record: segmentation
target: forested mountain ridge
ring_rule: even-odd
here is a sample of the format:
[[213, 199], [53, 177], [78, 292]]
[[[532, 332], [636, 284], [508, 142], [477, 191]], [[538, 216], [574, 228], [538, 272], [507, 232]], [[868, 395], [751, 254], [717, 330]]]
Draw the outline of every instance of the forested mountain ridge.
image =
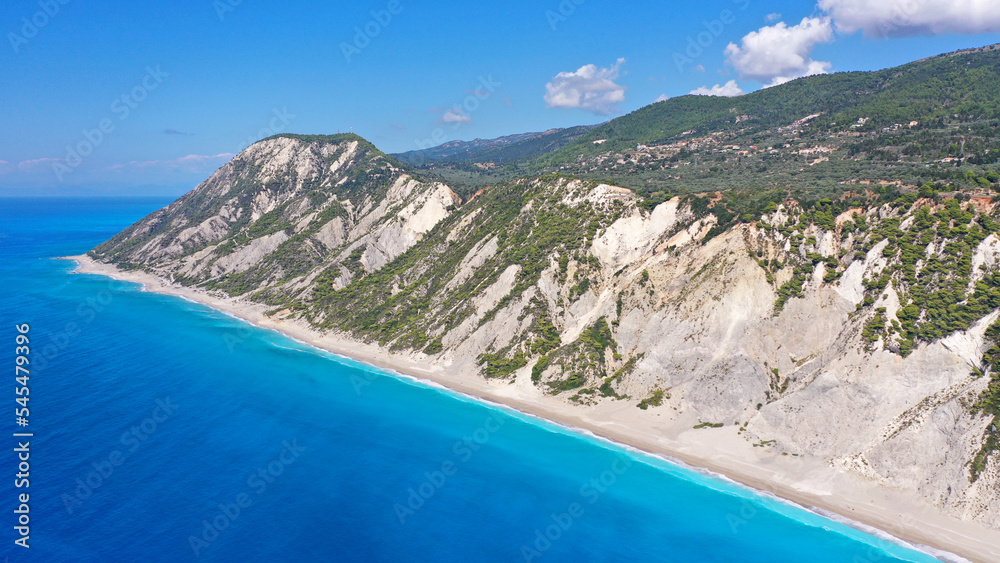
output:
[[[800, 124], [804, 133], [872, 132], [916, 120], [925, 123], [965, 122], [969, 120], [994, 120], [1000, 117], [1000, 46], [994, 45], [929, 58], [881, 71], [837, 73], [811, 76], [737, 97], [684, 96], [653, 104], [594, 128], [579, 140], [545, 157], [542, 162], [549, 164], [572, 162], [581, 154], [587, 156], [608, 150], [628, 150], [638, 144], [655, 145], [678, 139], [687, 130], [696, 136], [720, 132], [739, 132], [750, 135], [789, 125], [806, 116], [818, 114], [824, 117]], [[593, 145], [593, 140], [608, 139], [601, 145]], [[866, 122], [857, 128], [859, 118]]]
[[486, 153], [465, 163], [430, 163], [427, 170], [452, 183], [479, 187], [514, 177], [552, 173], [566, 173], [629, 187], [642, 196], [664, 200], [672, 195], [720, 190], [759, 191], [769, 189], [796, 190], [799, 200], [839, 196], [845, 183], [886, 182], [917, 186], [930, 182], [970, 189], [990, 172], [997, 173], [1000, 154], [1000, 49], [994, 45], [933, 57], [886, 70], [811, 76], [738, 97], [683, 96], [652, 104], [593, 128], [576, 140], [556, 150], [524, 154], [515, 161], [492, 159]]
[[583, 135], [592, 126], [578, 126], [564, 129], [553, 129], [538, 133], [527, 133], [506, 136], [488, 140], [478, 139], [471, 141], [453, 141], [428, 149], [408, 151], [391, 155], [401, 162], [418, 167], [437, 162], [459, 163], [464, 162], [504, 162], [515, 161], [557, 149]]

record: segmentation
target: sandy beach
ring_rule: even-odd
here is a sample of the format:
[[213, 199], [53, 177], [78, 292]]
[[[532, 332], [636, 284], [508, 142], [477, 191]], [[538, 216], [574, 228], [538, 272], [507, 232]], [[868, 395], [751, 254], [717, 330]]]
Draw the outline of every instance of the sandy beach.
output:
[[[593, 406], [575, 405], [543, 393], [528, 382], [494, 383], [481, 378], [470, 366], [451, 363], [448, 358], [432, 359], [420, 354], [392, 354], [376, 346], [352, 340], [341, 335], [320, 333], [301, 321], [273, 319], [264, 314], [268, 307], [240, 299], [227, 298], [198, 289], [183, 287], [142, 272], [126, 272], [83, 256], [65, 257], [78, 263], [76, 273], [96, 274], [143, 284], [147, 291], [179, 296], [208, 305], [267, 329], [273, 329], [323, 349], [413, 377], [428, 380], [468, 395], [497, 403], [564, 425], [588, 431], [598, 436], [653, 454], [674, 458], [692, 466], [719, 473], [735, 481], [804, 506], [886, 532], [905, 541], [958, 555], [976, 562], [1000, 562], [1000, 532], [944, 515], [933, 505], [904, 490], [891, 490], [861, 476], [835, 467], [822, 459], [791, 456], [764, 446], [755, 446], [738, 434], [737, 425], [728, 420], [723, 428], [692, 428], [699, 422], [693, 414], [679, 413], [665, 407], [639, 410], [632, 401], [609, 401]], [[944, 560], [961, 561], [943, 554], [934, 553]]]

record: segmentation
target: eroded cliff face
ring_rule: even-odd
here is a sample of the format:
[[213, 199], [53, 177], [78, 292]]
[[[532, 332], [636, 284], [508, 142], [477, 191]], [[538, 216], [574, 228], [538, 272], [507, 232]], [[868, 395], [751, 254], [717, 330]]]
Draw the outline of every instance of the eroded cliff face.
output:
[[997, 392], [990, 351], [999, 335], [989, 330], [1000, 315], [1000, 243], [991, 203], [919, 200], [852, 210], [836, 218], [787, 202], [755, 220], [722, 231], [711, 207], [693, 206], [691, 198], [675, 198], [648, 210], [629, 189], [548, 176], [496, 186], [464, 202], [444, 184], [419, 181], [358, 137], [338, 136], [319, 141], [277, 136], [250, 147], [194, 191], [97, 248], [94, 256], [130, 268], [142, 268], [175, 281], [271, 304], [277, 317], [301, 317], [322, 330], [334, 330], [396, 350], [424, 352], [428, 361], [492, 379], [498, 384], [534, 388], [582, 406], [618, 400], [670, 418], [684, 412], [708, 423], [738, 424], [745, 439], [792, 455], [815, 456], [889, 486], [916, 491], [950, 513], [1000, 529], [1000, 456], [987, 440], [997, 435], [994, 416], [983, 398]]
[[[755, 256], [759, 248], [788, 260], [777, 237], [754, 226], [743, 226], [706, 243], [656, 258], [645, 266], [650, 275], [646, 293], [628, 288], [620, 317], [608, 306], [597, 313], [618, 320], [614, 336], [625, 357], [641, 357], [633, 370], [613, 384], [619, 393], [641, 398], [651, 396], [653, 390], [664, 390], [663, 408], [696, 413], [699, 420], [730, 424], [738, 420], [747, 439], [790, 454], [817, 456], [890, 487], [916, 491], [951, 513], [1000, 528], [1000, 460], [995, 452], [973, 482], [969, 463], [979, 454], [993, 418], [970, 411], [986, 389], [990, 379], [978, 374], [984, 352], [990, 347], [983, 334], [998, 314], [992, 311], [966, 329], [934, 342], [918, 344], [906, 357], [887, 349], [885, 334], [873, 341], [863, 333], [879, 307], [898, 308], [899, 297], [891, 286], [879, 293], [873, 305], [859, 308], [865, 295], [862, 279], [877, 279], [888, 267], [882, 256], [886, 243], [878, 244], [851, 263], [837, 282], [824, 283], [825, 263], [817, 264], [802, 286], [802, 296], [789, 299], [780, 313], [773, 313], [779, 285], [791, 277], [790, 267], [777, 271], [771, 284]], [[828, 248], [833, 254], [850, 249], [850, 242]]]
[[335, 272], [334, 287], [343, 288], [355, 278], [379, 269], [410, 248], [461, 203], [461, 198], [444, 184], [418, 181], [360, 137], [340, 134], [323, 143], [286, 136], [271, 137], [246, 149], [189, 194], [133, 226], [93, 251], [97, 257], [128, 267], [140, 267], [185, 284], [197, 284], [233, 295], [252, 293], [255, 299], [284, 303], [309, 293], [311, 281], [321, 272]]

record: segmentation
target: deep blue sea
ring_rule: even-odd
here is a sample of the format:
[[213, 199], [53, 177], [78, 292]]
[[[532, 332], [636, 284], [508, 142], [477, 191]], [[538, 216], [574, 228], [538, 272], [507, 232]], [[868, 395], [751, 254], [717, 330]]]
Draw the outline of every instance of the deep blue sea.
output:
[[[7, 365], [8, 380], [0, 389], [2, 425], [0, 507], [3, 511], [2, 555], [13, 561], [636, 561], [844, 562], [931, 561], [935, 559], [726, 482], [519, 414], [321, 352], [276, 333], [257, 329], [210, 308], [93, 275], [70, 274], [74, 264], [53, 257], [83, 253], [169, 200], [166, 199], [0, 199], [0, 362]], [[15, 426], [15, 340], [22, 323], [30, 324], [30, 385], [28, 427]], [[29, 549], [17, 545], [18, 494], [28, 495]], [[15, 488], [20, 443], [28, 441], [28, 487]], [[33, 438], [14, 438], [13, 432], [32, 432]]]

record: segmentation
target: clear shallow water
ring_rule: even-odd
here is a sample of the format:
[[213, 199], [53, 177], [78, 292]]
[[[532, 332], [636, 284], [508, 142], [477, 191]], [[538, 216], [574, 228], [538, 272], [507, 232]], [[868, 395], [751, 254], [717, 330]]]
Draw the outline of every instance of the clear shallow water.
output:
[[931, 561], [935, 559], [716, 479], [442, 390], [344, 360], [182, 299], [141, 292], [137, 286], [90, 275], [70, 275], [73, 264], [50, 257], [83, 253], [167, 201], [150, 199], [0, 199], [0, 341], [0, 361], [13, 365], [14, 324], [31, 323], [33, 370], [31, 377], [31, 550], [14, 546], [15, 473], [13, 380], [4, 386], [9, 416], [2, 416], [8, 443], [0, 464], [6, 474], [0, 496], [6, 515], [2, 553], [14, 561], [443, 561]]

